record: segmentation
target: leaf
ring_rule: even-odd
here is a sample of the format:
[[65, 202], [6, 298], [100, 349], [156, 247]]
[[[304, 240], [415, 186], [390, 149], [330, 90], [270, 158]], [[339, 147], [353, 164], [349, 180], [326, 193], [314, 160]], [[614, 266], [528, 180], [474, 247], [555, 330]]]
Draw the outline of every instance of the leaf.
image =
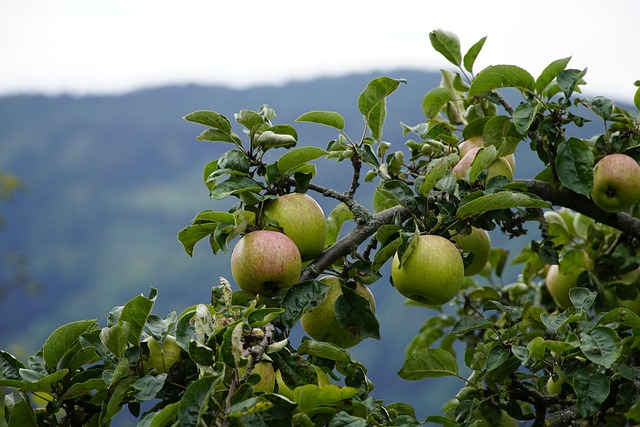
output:
[[575, 372], [573, 379], [573, 387], [576, 393], [578, 401], [577, 406], [580, 413], [583, 418], [588, 418], [597, 412], [601, 409], [601, 405], [609, 395], [610, 391], [609, 378], [605, 375], [598, 372], [594, 373], [590, 372], [585, 369], [580, 369]]
[[470, 182], [474, 182], [482, 172], [486, 171], [488, 167], [498, 156], [498, 151], [496, 147], [492, 145], [488, 145], [478, 150], [469, 168], [466, 173], [467, 178]]
[[438, 158], [431, 161], [425, 173], [424, 178], [419, 187], [419, 195], [426, 198], [429, 194], [436, 186], [438, 182], [444, 178], [451, 169], [452, 165], [456, 163], [459, 159], [458, 154], [451, 154], [444, 157]]
[[335, 405], [346, 399], [351, 398], [362, 391], [352, 387], [343, 387], [332, 384], [321, 387], [314, 384], [308, 384], [295, 388], [293, 393], [294, 401], [298, 402], [300, 410], [305, 411], [320, 406]]
[[503, 348], [502, 345], [499, 344], [492, 347], [487, 355], [486, 368], [486, 372], [490, 372], [495, 370], [499, 368], [508, 360], [510, 355], [509, 351]]
[[540, 319], [547, 329], [553, 333], [556, 334], [561, 327], [569, 320], [570, 316], [567, 312], [562, 312], [556, 315], [551, 315], [545, 312], [540, 314]]
[[342, 290], [342, 294], [335, 300], [335, 311], [336, 317], [341, 328], [358, 337], [363, 338], [373, 338], [379, 340], [380, 336], [379, 329], [380, 325], [374, 313], [368, 300], [359, 294], [353, 289], [347, 286], [341, 286]]
[[580, 333], [580, 347], [586, 357], [593, 362], [608, 369], [613, 365], [622, 353], [622, 341], [616, 332], [611, 328], [603, 326], [598, 326], [587, 333], [583, 332]]
[[399, 236], [378, 250], [374, 256], [374, 260], [371, 267], [373, 271], [379, 271], [386, 262], [389, 259], [394, 256], [403, 240]]
[[318, 341], [309, 339], [302, 342], [298, 348], [298, 352], [301, 356], [307, 354], [313, 356], [319, 357], [337, 362], [348, 363], [352, 361], [350, 354], [344, 349], [334, 344], [322, 341]]
[[522, 307], [505, 305], [497, 301], [491, 300], [485, 303], [483, 307], [484, 310], [496, 309], [508, 315], [511, 319], [511, 321], [516, 322], [522, 317], [523, 309]]
[[350, 415], [344, 411], [340, 411], [332, 418], [327, 427], [366, 427], [369, 425], [365, 419], [356, 416]]
[[294, 121], [299, 122], [310, 122], [325, 125], [342, 131], [345, 125], [345, 121], [343, 117], [339, 114], [335, 112], [329, 111], [312, 111], [304, 114], [299, 117]]
[[132, 384], [132, 388], [134, 391], [133, 396], [140, 401], [147, 401], [156, 397], [157, 393], [161, 391], [164, 385], [167, 375], [165, 372], [158, 375], [146, 375], [138, 379]]
[[129, 341], [130, 331], [130, 322], [122, 322], [122, 323], [103, 328], [100, 333], [100, 340], [108, 350], [118, 358], [120, 358], [127, 347]]
[[142, 420], [138, 423], [137, 427], [165, 427], [173, 424], [173, 423], [178, 413], [180, 402], [181, 401], [170, 403], [163, 407], [160, 411], [150, 412], [142, 418]]
[[459, 368], [456, 359], [448, 352], [440, 348], [422, 348], [412, 353], [406, 359], [398, 374], [402, 378], [406, 380], [420, 380], [426, 378], [434, 378], [458, 375]]
[[42, 352], [44, 359], [48, 367], [56, 369], [59, 362], [66, 352], [73, 347], [73, 345], [83, 333], [93, 330], [98, 326], [96, 320], [82, 320], [69, 323], [59, 327], [52, 333], [43, 345]]
[[220, 381], [220, 376], [206, 376], [190, 383], [179, 402], [178, 417], [180, 426], [191, 427], [196, 427], [204, 423], [202, 416], [208, 406], [209, 397], [213, 394], [215, 385]]
[[576, 310], [589, 310], [595, 301], [597, 297], [598, 293], [583, 287], [574, 287], [569, 290], [569, 297], [572, 303]]
[[127, 302], [122, 310], [119, 321], [120, 326], [124, 322], [128, 322], [130, 325], [130, 329], [129, 342], [134, 345], [137, 345], [140, 340], [141, 334], [153, 307], [155, 302], [155, 297], [151, 298], [148, 298], [142, 295], [138, 295]]
[[327, 152], [319, 147], [309, 146], [305, 147], [301, 147], [293, 149], [283, 154], [277, 162], [278, 170], [282, 175], [286, 175], [301, 165], [327, 154]]
[[223, 342], [221, 348], [221, 352], [224, 363], [231, 367], [237, 367], [242, 357], [243, 343], [242, 344], [243, 330], [244, 325], [243, 322], [237, 322], [236, 324], [226, 327], [223, 337]]
[[292, 135], [285, 133], [278, 133], [271, 130], [266, 130], [261, 133], [253, 140], [253, 145], [257, 147], [261, 147], [265, 151], [269, 149], [280, 148], [289, 148], [295, 146], [298, 140]]
[[470, 201], [460, 206], [457, 212], [457, 217], [463, 219], [489, 211], [513, 208], [517, 207], [534, 208], [548, 208], [552, 205], [532, 194], [522, 192], [508, 191], [502, 191], [496, 193], [486, 194]]
[[387, 181], [384, 181], [382, 185], [377, 188], [392, 196], [399, 203], [410, 211], [415, 213], [417, 204], [413, 191], [405, 182], [398, 180], [391, 180]]
[[563, 185], [577, 193], [589, 197], [593, 186], [593, 178], [594, 156], [588, 145], [583, 140], [576, 138], [571, 138], [567, 141], [561, 142], [558, 147], [555, 165], [558, 176]]
[[557, 76], [560, 72], [564, 70], [570, 61], [571, 57], [568, 57], [556, 60], [549, 64], [542, 72], [536, 81], [535, 85], [537, 93], [542, 94], [547, 87]]
[[634, 100], [635, 107], [640, 110], [640, 88], [638, 88], [635, 93], [633, 98]]
[[219, 142], [225, 142], [234, 144], [241, 147], [242, 142], [240, 138], [233, 132], [229, 133], [216, 129], [206, 129], [200, 134], [195, 139], [200, 141]]
[[598, 322], [598, 326], [599, 325], [607, 326], [606, 325], [611, 323], [615, 323], [629, 327], [635, 329], [640, 329], [640, 317], [636, 313], [631, 310], [627, 308], [621, 307], [617, 307], [606, 313]]
[[463, 64], [465, 69], [471, 73], [473, 72], [473, 66], [477, 57], [481, 50], [487, 38], [487, 36], [483, 37], [471, 47], [463, 57]]
[[185, 120], [218, 129], [228, 134], [231, 130], [231, 124], [228, 119], [224, 116], [216, 112], [212, 111], [202, 110], [198, 110], [187, 115], [183, 117]]
[[250, 314], [248, 318], [249, 325], [253, 328], [257, 328], [262, 327], [269, 323], [279, 315], [284, 312], [283, 308], [261, 308], [257, 309]]
[[461, 67], [461, 55], [459, 38], [453, 33], [440, 29], [430, 32], [429, 37], [432, 47], [454, 65]]
[[405, 83], [405, 80], [397, 80], [384, 76], [370, 81], [358, 98], [358, 109], [364, 115], [365, 122], [371, 133], [374, 140], [381, 140], [383, 127], [386, 117], [386, 97], [395, 91], [401, 83]]
[[498, 158], [515, 152], [518, 144], [522, 139], [522, 135], [518, 131], [515, 126], [507, 116], [494, 116], [487, 121], [483, 130], [483, 138], [485, 142], [485, 146], [492, 145], [498, 149]]
[[449, 90], [445, 88], [438, 87], [430, 90], [423, 99], [422, 104], [422, 111], [428, 119], [432, 119], [439, 114], [440, 111], [446, 104], [454, 99], [453, 93]]
[[299, 283], [292, 287], [285, 293], [281, 306], [285, 311], [281, 316], [281, 320], [285, 326], [291, 328], [296, 324], [304, 312], [312, 309], [318, 306], [324, 299], [330, 287], [323, 283], [317, 280], [310, 280]]
[[249, 178], [241, 176], [231, 176], [225, 181], [218, 184], [211, 189], [211, 197], [221, 200], [231, 195], [237, 195], [244, 192], [258, 192], [262, 189], [259, 184], [253, 180]]
[[565, 94], [566, 98], [570, 98], [577, 86], [581, 78], [586, 72], [586, 70], [568, 69], [569, 70], [564, 70], [558, 73], [556, 80], [559, 87], [562, 91]]
[[106, 405], [104, 403], [100, 415], [100, 425], [110, 425], [110, 420], [119, 413], [123, 406], [123, 402], [129, 395], [131, 384], [137, 379], [134, 377], [127, 377], [117, 383], [110, 391]]
[[590, 99], [583, 99], [582, 103], [586, 105], [597, 115], [601, 118], [606, 121], [611, 117], [613, 111], [614, 101], [610, 99], [603, 96], [597, 96]]
[[178, 232], [178, 240], [183, 246], [188, 255], [192, 257], [194, 248], [197, 242], [215, 232], [218, 223], [203, 223], [200, 224], [188, 226]]
[[493, 324], [491, 321], [483, 317], [477, 316], [463, 316], [455, 323], [451, 331], [451, 334], [460, 335], [465, 334], [468, 332], [484, 329], [491, 327]]
[[0, 350], [0, 384], [5, 380], [16, 380], [22, 382], [22, 377], [20, 376], [19, 369], [24, 368], [24, 364], [17, 359], [12, 355], [6, 351]]
[[27, 369], [21, 369], [20, 372], [27, 383], [25, 386], [25, 391], [51, 393], [52, 387], [62, 380], [69, 373], [69, 369], [63, 369], [56, 371], [49, 375], [43, 375]]
[[533, 122], [536, 116], [536, 107], [530, 102], [526, 102], [524, 103], [520, 103], [515, 109], [512, 116], [513, 120], [513, 124], [517, 132], [522, 135], [527, 135], [529, 128]]
[[32, 406], [29, 401], [28, 395], [24, 393], [14, 393], [5, 396], [4, 403], [6, 405], [6, 409], [4, 409], [6, 419], [5, 419], [7, 427], [37, 427], [38, 423]]
[[494, 65], [486, 68], [480, 72], [472, 82], [468, 94], [469, 97], [478, 96], [495, 89], [507, 87], [513, 87], [523, 92], [534, 93], [535, 85], [533, 77], [525, 70], [517, 66], [511, 65]]
[[328, 247], [334, 244], [338, 238], [342, 227], [345, 222], [354, 219], [353, 213], [351, 211], [345, 203], [341, 202], [333, 209], [327, 218], [327, 236], [325, 242], [325, 247]]

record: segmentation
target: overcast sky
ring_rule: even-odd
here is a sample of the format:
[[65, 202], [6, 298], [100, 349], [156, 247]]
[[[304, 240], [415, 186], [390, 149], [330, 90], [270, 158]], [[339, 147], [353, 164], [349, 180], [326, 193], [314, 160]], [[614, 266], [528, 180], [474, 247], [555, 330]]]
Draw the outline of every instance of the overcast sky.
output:
[[117, 93], [170, 83], [224, 84], [240, 88], [260, 84], [276, 84], [322, 76], [367, 71], [390, 71], [400, 68], [435, 70], [450, 66], [430, 47], [428, 35], [431, 30], [440, 28], [459, 34], [464, 52], [483, 36], [489, 36], [476, 65], [478, 70], [491, 64], [513, 64], [522, 66], [536, 77], [547, 64], [558, 58], [572, 56], [571, 68], [588, 68], [586, 92], [610, 96], [620, 102], [630, 102], [635, 91], [633, 83], [640, 78], [640, 0], [546, 0], [528, 1], [506, 0], [411, 1], [399, 0], [335, 1], [307, 2], [303, 1], [137, 0], [0, 0], [0, 95], [20, 93], [74, 94]]

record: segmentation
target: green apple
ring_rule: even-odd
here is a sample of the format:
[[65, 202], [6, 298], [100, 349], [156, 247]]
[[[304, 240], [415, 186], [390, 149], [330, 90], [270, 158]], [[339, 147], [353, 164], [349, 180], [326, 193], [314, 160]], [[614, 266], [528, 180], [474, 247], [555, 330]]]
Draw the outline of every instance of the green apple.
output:
[[303, 261], [311, 260], [318, 256], [324, 249], [327, 231], [326, 219], [322, 208], [312, 197], [305, 193], [290, 193], [266, 202], [263, 209], [263, 219], [277, 221], [284, 234], [293, 240], [300, 252]]
[[547, 394], [558, 394], [561, 390], [563, 381], [562, 377], [557, 377], [559, 378], [555, 381], [553, 380], [553, 376], [550, 376], [546, 384], [546, 388]]
[[578, 269], [568, 274], [560, 274], [559, 265], [555, 264], [550, 266], [546, 275], [545, 283], [548, 290], [554, 300], [560, 309], [566, 309], [572, 306], [569, 296], [570, 289], [576, 287], [578, 278], [584, 269]]
[[302, 263], [299, 251], [295, 244], [291, 239], [281, 232], [266, 230], [259, 230], [247, 234], [238, 241], [231, 255], [231, 271], [235, 281], [241, 289], [258, 294], [269, 296], [274, 296], [284, 292], [299, 280], [302, 269]]
[[153, 369], [157, 373], [166, 373], [176, 363], [182, 361], [181, 348], [173, 335], [167, 335], [164, 340], [161, 348], [160, 344], [151, 336], [147, 337], [143, 342], [146, 342], [149, 350], [149, 356], [147, 360], [143, 362], [144, 370], [146, 374]]
[[[513, 180], [513, 171], [508, 161], [503, 157], [499, 157], [489, 164], [486, 170], [487, 172], [487, 176], [485, 182], [489, 181], [492, 177], [501, 175]], [[471, 166], [477, 154], [481, 147], [473, 147], [468, 151], [452, 169], [453, 174], [459, 179], [465, 179], [468, 170]]]
[[470, 233], [465, 235], [457, 233], [451, 239], [466, 253], [472, 252], [474, 256], [472, 263], [465, 268], [464, 271], [465, 276], [471, 276], [481, 272], [489, 260], [491, 253], [491, 242], [490, 237], [487, 231], [483, 229], [472, 227]]
[[[484, 147], [484, 139], [480, 136], [475, 136], [461, 142], [458, 147], [461, 156], [463, 156], [473, 148], [480, 148]], [[502, 157], [507, 161], [511, 168], [512, 173], [516, 172], [515, 171], [516, 165], [515, 155], [512, 153]]]
[[[335, 303], [337, 298], [342, 294], [341, 283], [340, 279], [334, 276], [327, 276], [320, 279], [322, 282], [330, 287], [324, 299], [318, 306], [302, 315], [300, 321], [303, 330], [311, 337], [317, 340], [329, 342], [343, 348], [347, 348], [352, 347], [359, 343], [362, 339], [349, 331], [341, 328], [335, 313]], [[371, 309], [375, 314], [376, 305], [373, 294], [366, 286], [358, 283], [355, 292], [369, 301]]]
[[459, 251], [453, 243], [443, 237], [435, 235], [421, 235], [413, 250], [400, 266], [400, 260], [396, 252], [392, 262], [391, 273], [394, 285], [400, 293], [411, 300], [430, 305], [440, 305], [449, 301], [457, 295], [464, 280], [464, 263]]
[[619, 212], [628, 210], [634, 206], [640, 199], [640, 166], [632, 157], [622, 154], [611, 154], [603, 157], [594, 167], [594, 172], [593, 189], [591, 195], [593, 201], [602, 209], [611, 212]]

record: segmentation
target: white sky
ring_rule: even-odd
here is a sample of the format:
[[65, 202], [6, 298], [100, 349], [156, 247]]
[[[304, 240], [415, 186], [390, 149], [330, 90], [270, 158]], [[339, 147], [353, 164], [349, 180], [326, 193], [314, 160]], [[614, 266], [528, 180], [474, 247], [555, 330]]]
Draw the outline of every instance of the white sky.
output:
[[247, 0], [0, 0], [0, 95], [23, 93], [71, 94], [120, 93], [143, 87], [174, 83], [222, 84], [239, 87], [268, 83], [275, 84], [327, 75], [343, 75], [351, 72], [374, 71], [385, 72], [400, 68], [437, 70], [449, 66], [430, 46], [428, 32], [440, 28], [456, 33], [461, 39], [463, 52], [486, 34], [488, 39], [476, 64], [476, 71], [491, 64], [512, 64], [522, 66], [536, 77], [549, 62], [571, 55], [570, 68], [588, 68], [586, 93], [610, 96], [619, 102], [630, 102], [635, 91], [634, 82], [640, 78], [640, 0], [543, 0], [532, 1], [502, 0], [413, 1], [401, 0], [325, 0], [317, 2], [287, 0], [270, 2]]

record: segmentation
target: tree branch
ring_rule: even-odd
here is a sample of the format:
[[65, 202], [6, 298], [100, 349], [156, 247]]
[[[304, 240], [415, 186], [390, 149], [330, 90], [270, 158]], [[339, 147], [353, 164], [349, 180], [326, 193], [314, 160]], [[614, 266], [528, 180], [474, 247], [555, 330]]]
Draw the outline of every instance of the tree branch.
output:
[[536, 180], [519, 180], [517, 181], [526, 184], [528, 191], [550, 202], [554, 205], [566, 207], [590, 217], [599, 222], [613, 227], [640, 240], [640, 219], [635, 218], [625, 212], [619, 213], [614, 213], [605, 211], [600, 208], [590, 199], [582, 195], [576, 193], [566, 188], [556, 188], [547, 182]]

